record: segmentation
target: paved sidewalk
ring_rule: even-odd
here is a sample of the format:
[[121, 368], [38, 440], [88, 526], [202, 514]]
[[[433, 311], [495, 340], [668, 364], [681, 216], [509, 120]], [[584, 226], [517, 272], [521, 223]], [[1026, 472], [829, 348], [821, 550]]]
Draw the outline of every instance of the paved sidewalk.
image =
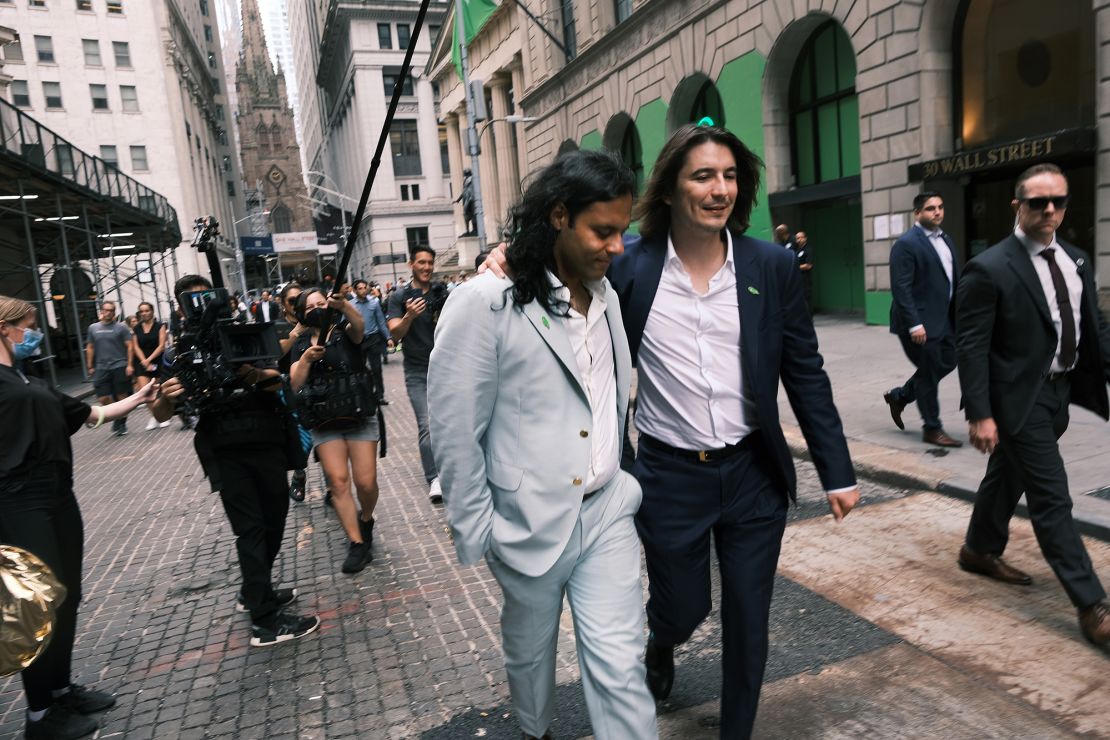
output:
[[[248, 619], [233, 610], [239, 579], [231, 534], [217, 498], [210, 494], [192, 452], [192, 434], [173, 427], [145, 432], [146, 411], [135, 412], [128, 437], [114, 438], [106, 428], [75, 434], [76, 486], [86, 525], [85, 575], [73, 679], [118, 693], [118, 705], [103, 715], [100, 738], [341, 738], [453, 740], [472, 737], [518, 740], [520, 734], [508, 698], [499, 637], [500, 594], [486, 566], [459, 567], [446, 531], [443, 510], [428, 503], [398, 361], [386, 366], [390, 455], [382, 462], [374, 563], [353, 578], [338, 571], [345, 544], [333, 514], [322, 505], [319, 472], [311, 468], [309, 501], [293, 505], [277, 570], [282, 583], [300, 588], [299, 610], [321, 614], [322, 629], [302, 640], [266, 649], [248, 647]], [[871, 479], [861, 482], [866, 503], [842, 525], [832, 523], [812, 464], [800, 462], [798, 506], [792, 508], [772, 609], [770, 653], [758, 737], [919, 737], [941, 727], [949, 737], [1009, 737], [1026, 730], [1039, 737], [1070, 737], [1110, 721], [1090, 704], [1100, 691], [1085, 680], [1062, 684], [1061, 661], [1072, 672], [1098, 676], [1106, 657], [1080, 641], [1062, 592], [1038, 560], [1028, 524], [1015, 526], [1015, 558], [1035, 573], [1035, 590], [1003, 589], [958, 572], [953, 561], [967, 504], [937, 497], [930, 499]], [[716, 607], [690, 641], [676, 650], [679, 675], [671, 698], [660, 706], [661, 736], [689, 740], [715, 737], [721, 665], [719, 617]], [[590, 734], [575, 658], [573, 625], [565, 612], [560, 635], [554, 736], [566, 740]], [[952, 664], [946, 651], [984, 646], [996, 609], [1035, 630], [1036, 639], [994, 644], [978, 661]], [[0, 738], [20, 737], [24, 707], [18, 677], [0, 679]], [[1110, 545], [1091, 543], [1092, 556], [1105, 573], [1110, 566]], [[926, 630], [915, 629], [914, 614], [936, 614]], [[1061, 656], [1049, 671], [1045, 656]], [[1007, 675], [1007, 661], [1022, 670]]]
[[[985, 470], [987, 457], [968, 444], [967, 423], [959, 407], [960, 390], [956, 371], [942, 381], [939, 394], [942, 420], [948, 433], [966, 443], [961, 449], [947, 449], [930, 446], [921, 441], [920, 418], [915, 406], [908, 406], [902, 416], [907, 428], [901, 432], [894, 424], [882, 396], [890, 388], [905, 382], [914, 369], [903, 353], [897, 338], [885, 327], [868, 326], [856, 319], [817, 317], [816, 326], [821, 349], [833, 387], [835, 398], [858, 469], [907, 485], [914, 485], [972, 499]], [[1089, 411], [1072, 405], [1070, 426], [1060, 442], [1078, 519], [1088, 534], [1110, 539], [1110, 425]], [[797, 453], [805, 446], [784, 392], [780, 390], [780, 406], [784, 423], [794, 426], [791, 440]]]

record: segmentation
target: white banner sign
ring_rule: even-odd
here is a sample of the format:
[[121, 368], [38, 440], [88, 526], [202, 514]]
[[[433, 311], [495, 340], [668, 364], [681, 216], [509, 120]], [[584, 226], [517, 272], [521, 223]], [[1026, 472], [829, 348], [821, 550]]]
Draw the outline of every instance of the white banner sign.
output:
[[303, 232], [295, 232], [274, 234], [272, 236], [274, 252], [278, 253], [312, 251], [316, 251], [317, 247], [317, 239], [315, 231], [307, 231]]

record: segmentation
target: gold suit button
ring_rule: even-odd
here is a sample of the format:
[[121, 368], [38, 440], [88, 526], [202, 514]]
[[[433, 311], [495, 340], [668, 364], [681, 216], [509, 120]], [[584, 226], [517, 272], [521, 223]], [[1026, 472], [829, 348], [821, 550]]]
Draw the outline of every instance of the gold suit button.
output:
[[572, 481], [573, 485], [578, 486], [582, 485], [583, 480], [579, 477], [575, 477]]
[[585, 438], [589, 436], [589, 432], [586, 430], [581, 430], [579, 434], [580, 434], [580, 437]]

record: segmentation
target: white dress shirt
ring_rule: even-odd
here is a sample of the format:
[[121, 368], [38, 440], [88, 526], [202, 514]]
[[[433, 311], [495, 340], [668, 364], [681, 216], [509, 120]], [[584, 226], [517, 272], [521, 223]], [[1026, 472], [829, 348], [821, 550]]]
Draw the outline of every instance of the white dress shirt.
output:
[[[563, 321], [578, 365], [578, 375], [586, 391], [592, 413], [591, 454], [590, 468], [581, 488], [586, 493], [594, 492], [606, 485], [618, 471], [620, 462], [620, 444], [622, 435], [617, 412], [615, 365], [611, 334], [605, 313], [606, 309], [604, 282], [584, 283], [592, 298], [586, 317], [572, 307]], [[549, 271], [549, 278], [556, 287], [555, 297], [570, 304], [570, 290]]]
[[260, 309], [259, 314], [259, 322], [270, 322], [270, 311], [272, 304], [268, 301], [261, 301], [259, 304]]
[[1043, 290], [1057, 337], [1057, 346], [1050, 372], [1064, 372], [1075, 366], [1065, 367], [1061, 361], [1062, 331], [1062, 322], [1055, 288], [1047, 260], [1038, 254], [1045, 249], [1053, 247], [1055, 260], [1060, 269], [1068, 289], [1070, 303], [1074, 320], [1077, 352], [1079, 347], [1081, 319], [1080, 309], [1082, 298], [1083, 284], [1075, 261], [1061, 248], [1054, 234], [1051, 242], [1047, 247], [1029, 237], [1017, 226], [1014, 233], [1027, 250]]
[[744, 420], [755, 416], [744, 412], [749, 402], [744, 398], [740, 351], [740, 322], [732, 239], [727, 230], [726, 261], [712, 278], [704, 295], [696, 292], [669, 236], [666, 255], [658, 289], [647, 319], [638, 356], [638, 379], [636, 425], [638, 430], [675, 448], [699, 450], [719, 449], [738, 442], [754, 429]]

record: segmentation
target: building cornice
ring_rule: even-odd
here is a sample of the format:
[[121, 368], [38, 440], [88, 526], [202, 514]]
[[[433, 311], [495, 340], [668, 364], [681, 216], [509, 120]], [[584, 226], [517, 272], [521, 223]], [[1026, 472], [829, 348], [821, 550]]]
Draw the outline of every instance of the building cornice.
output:
[[519, 103], [530, 115], [541, 119], [546, 117], [607, 80], [611, 73], [646, 55], [679, 34], [681, 30], [725, 4], [729, 0], [649, 0], [634, 11], [630, 17], [598, 38], [578, 55], [522, 96]]

